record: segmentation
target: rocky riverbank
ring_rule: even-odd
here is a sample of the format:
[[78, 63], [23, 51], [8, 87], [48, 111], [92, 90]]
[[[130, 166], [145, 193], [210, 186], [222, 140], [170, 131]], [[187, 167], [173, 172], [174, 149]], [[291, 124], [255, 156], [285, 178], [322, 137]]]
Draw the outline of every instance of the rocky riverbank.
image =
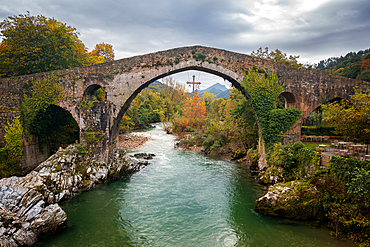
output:
[[119, 147], [128, 148], [135, 148], [143, 144], [147, 141], [151, 139], [150, 136], [146, 135], [143, 133], [129, 133], [127, 134], [119, 135], [118, 141], [118, 145]]
[[94, 160], [94, 155], [89, 153], [77, 145], [71, 145], [65, 149], [61, 149], [27, 175], [24, 177], [13, 177], [0, 180], [0, 246], [30, 246], [41, 240], [49, 237], [59, 231], [67, 227], [67, 214], [59, 207], [58, 203], [62, 201], [75, 196], [84, 191], [89, 190], [98, 184], [109, 182], [109, 181], [121, 179], [141, 169], [149, 163], [142, 162], [135, 158], [128, 156], [123, 148], [117, 148], [110, 155], [107, 163], [103, 162], [98, 162]]

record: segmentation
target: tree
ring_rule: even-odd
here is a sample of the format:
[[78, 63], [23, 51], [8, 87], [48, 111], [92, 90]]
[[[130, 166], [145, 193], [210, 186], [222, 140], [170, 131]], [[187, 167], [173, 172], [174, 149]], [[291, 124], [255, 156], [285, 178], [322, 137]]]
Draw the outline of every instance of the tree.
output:
[[19, 157], [22, 155], [22, 146], [23, 128], [20, 122], [19, 117], [13, 119], [12, 123], [8, 123], [4, 126], [5, 134], [6, 145], [4, 148], [0, 148], [0, 178], [13, 176], [16, 170], [16, 166], [20, 161]]
[[166, 76], [163, 80], [164, 85], [163, 90], [165, 94], [169, 99], [170, 101], [179, 103], [185, 101], [185, 100], [187, 97], [186, 89], [185, 85], [182, 84], [177, 81], [173, 78], [169, 76], [167, 78]]
[[207, 111], [207, 113], [210, 112], [210, 107], [211, 103], [215, 100], [216, 96], [214, 94], [207, 91], [205, 91], [203, 95], [201, 97], [205, 104]]
[[351, 96], [350, 100], [346, 101], [336, 102], [326, 105], [322, 105], [323, 111], [323, 119], [330, 124], [335, 125], [335, 129], [337, 132], [349, 137], [358, 139], [358, 140], [368, 144], [370, 143], [370, 90], [362, 93], [359, 89], [355, 89], [355, 94]]
[[257, 142], [258, 138], [258, 131], [256, 123], [255, 115], [253, 114], [253, 110], [251, 106], [248, 102], [246, 98], [238, 89], [233, 89], [229, 100], [234, 102], [234, 106], [231, 111], [232, 120], [236, 123], [234, 129], [238, 134], [238, 138], [242, 143], [245, 149], [246, 150], [250, 148], [254, 147]]
[[4, 126], [5, 133], [6, 133], [4, 137], [6, 142], [5, 150], [6, 150], [8, 158], [13, 164], [17, 162], [17, 158], [22, 155], [22, 142], [23, 128], [20, 122], [19, 116], [15, 118], [14, 119], [12, 123], [6, 123], [8, 124]]
[[221, 111], [220, 111], [222, 103], [228, 100], [225, 99], [227, 98], [217, 98], [212, 101], [209, 108], [209, 111], [207, 111], [207, 115], [211, 118], [215, 118], [219, 120], [220, 120], [221, 116]]
[[337, 75], [351, 78], [370, 82], [370, 48], [365, 50], [361, 50], [357, 52], [349, 52], [344, 56], [336, 57], [332, 57], [328, 59], [320, 61], [319, 63], [314, 65], [315, 68], [325, 72]]
[[362, 69], [366, 69], [364, 70], [369, 69], [370, 69], [370, 58], [367, 59], [362, 61], [360, 65]]
[[356, 79], [358, 80], [362, 80], [365, 81], [370, 82], [370, 69], [366, 70], [365, 70], [360, 74], [358, 75]]
[[303, 68], [307, 68], [311, 69], [313, 67], [310, 65], [306, 64], [306, 65], [299, 63], [297, 59], [300, 57], [299, 55], [295, 56], [296, 55], [291, 55], [288, 57], [286, 53], [284, 53], [278, 49], [274, 51], [269, 52], [268, 46], [267, 48], [266, 46], [264, 51], [261, 46], [256, 52], [252, 51], [251, 55], [254, 56], [261, 58], [267, 59], [276, 62], [290, 65]]
[[184, 118], [188, 119], [188, 124], [193, 128], [201, 128], [205, 123], [206, 112], [206, 108], [203, 102], [197, 93], [192, 97], [188, 97], [186, 101], [183, 108], [183, 112]]
[[2, 40], [0, 44], [0, 77], [6, 77], [36, 73], [82, 66], [99, 62], [95, 57], [88, 54], [84, 45], [78, 37], [79, 34], [76, 29], [52, 18], [48, 18], [41, 15], [32, 16], [28, 13], [26, 15], [10, 16], [0, 23], [1, 36]]
[[114, 53], [113, 46], [110, 44], [109, 44], [102, 42], [103, 43], [96, 44], [95, 47], [90, 53], [92, 56], [103, 57], [103, 62], [109, 61], [113, 61], [115, 56]]

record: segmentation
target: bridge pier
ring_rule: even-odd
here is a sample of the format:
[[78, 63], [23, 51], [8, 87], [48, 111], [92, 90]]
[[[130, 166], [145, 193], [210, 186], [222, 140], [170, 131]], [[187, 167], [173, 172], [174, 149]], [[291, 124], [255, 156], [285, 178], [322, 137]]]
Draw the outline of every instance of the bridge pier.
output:
[[301, 128], [303, 119], [301, 116], [301, 118], [297, 120], [297, 121], [289, 130], [284, 133], [285, 135], [282, 141], [283, 144], [294, 143], [300, 141], [301, 141]]
[[110, 131], [112, 127], [113, 123], [113, 117], [115, 110], [115, 106], [110, 102], [94, 102], [84, 101], [87, 103], [83, 103], [76, 107], [76, 111], [79, 117], [80, 135], [80, 141], [81, 145], [86, 144], [90, 151], [94, 153], [96, 160], [100, 162], [107, 162], [109, 154], [113, 149], [111, 143], [116, 143], [111, 141], [111, 136]]

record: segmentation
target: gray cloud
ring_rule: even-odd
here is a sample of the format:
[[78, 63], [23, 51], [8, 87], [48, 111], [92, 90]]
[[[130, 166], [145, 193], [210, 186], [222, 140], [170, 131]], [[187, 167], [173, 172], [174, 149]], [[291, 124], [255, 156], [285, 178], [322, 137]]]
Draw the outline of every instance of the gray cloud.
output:
[[289, 54], [301, 55], [301, 61], [314, 63], [332, 56], [344, 55], [348, 52], [369, 48], [370, 32], [370, 2], [366, 0], [344, 0], [336, 1], [332, 0], [317, 6], [314, 0], [301, 5], [303, 0], [271, 0], [267, 1], [245, 0], [189, 0], [185, 1], [169, 0], [135, 0], [108, 0], [104, 1], [92, 0], [67, 1], [53, 0], [13, 0], [0, 4], [0, 19], [4, 19], [11, 15], [25, 14], [27, 10], [33, 15], [41, 14], [48, 17], [52, 17], [76, 28], [81, 34], [80, 38], [91, 51], [96, 43], [104, 42], [112, 44], [116, 52], [116, 59], [125, 57], [178, 47], [198, 44], [215, 47], [248, 54], [260, 47], [268, 47], [272, 50], [277, 48]]

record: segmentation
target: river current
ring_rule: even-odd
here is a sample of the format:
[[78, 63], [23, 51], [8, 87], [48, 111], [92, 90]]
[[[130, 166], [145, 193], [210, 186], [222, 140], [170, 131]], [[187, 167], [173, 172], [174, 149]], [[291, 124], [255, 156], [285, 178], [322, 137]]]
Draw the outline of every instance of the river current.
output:
[[264, 193], [260, 187], [249, 175], [249, 171], [235, 163], [209, 157], [193, 152], [174, 149], [174, 136], [165, 134], [160, 125], [155, 126], [157, 127], [145, 132], [153, 138], [140, 147], [129, 151], [133, 153], [142, 152], [152, 153], [156, 155], [149, 166], [124, 180], [102, 185], [95, 189], [84, 193], [61, 205], [68, 215], [68, 229], [47, 241], [37, 245], [42, 246], [213, 246], [349, 246], [330, 237], [328, 229], [317, 229], [301, 223], [287, 220], [264, 216], [254, 211], [254, 201]]

